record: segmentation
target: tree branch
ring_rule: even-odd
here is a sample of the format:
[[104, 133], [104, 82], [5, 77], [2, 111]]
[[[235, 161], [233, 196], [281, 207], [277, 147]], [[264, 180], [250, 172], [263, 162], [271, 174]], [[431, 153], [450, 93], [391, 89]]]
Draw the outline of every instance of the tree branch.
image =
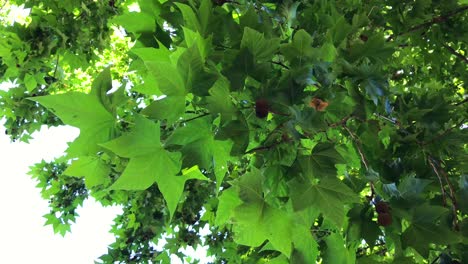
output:
[[443, 47], [447, 49], [450, 53], [454, 55], [458, 58], [462, 60], [466, 63], [468, 63], [468, 58], [463, 55], [455, 50], [455, 49], [451, 47], [444, 43], [443, 42]]
[[404, 32], [400, 33], [396, 35], [392, 35], [387, 38], [387, 41], [390, 41], [399, 36], [403, 35], [425, 28], [429, 27], [435, 24], [438, 24], [444, 22], [454, 15], [461, 13], [467, 10], [468, 10], [468, 6], [463, 6], [459, 8], [451, 11], [443, 15], [438, 16], [434, 17], [428, 21], [425, 22], [412, 27], [408, 30]]
[[456, 199], [454, 187], [449, 179], [447, 174], [443, 168], [441, 167], [440, 162], [430, 156], [429, 155], [428, 160], [437, 176], [439, 177], [439, 181], [441, 182], [441, 178], [440, 176], [441, 174], [444, 178], [448, 186], [449, 190], [449, 195], [448, 195], [452, 202], [453, 220], [453, 226], [455, 230], [459, 230], [458, 218], [457, 217], [458, 204]]
[[210, 113], [205, 113], [201, 114], [192, 118], [187, 119], [179, 121], [181, 122], [179, 123], [184, 123], [192, 121], [196, 119], [204, 117], [208, 115], [210, 115]]
[[442, 195], [443, 204], [444, 208], [447, 204], [446, 199], [446, 193], [445, 188], [443, 183], [442, 178], [439, 173], [436, 167], [431, 158], [432, 157], [428, 157], [427, 159], [434, 172], [437, 176], [439, 181], [440, 186]]
[[278, 65], [284, 68], [289, 70], [290, 68], [290, 67], [279, 61], [270, 61], [270, 63]]
[[344, 124], [342, 126], [350, 135], [355, 143], [361, 159], [361, 161], [366, 169], [367, 170], [369, 170], [368, 162], [361, 148], [361, 145], [357, 136]]
[[461, 101], [454, 104], [456, 106], [462, 105], [463, 104], [467, 102], [468, 102], [468, 97], [465, 98], [465, 99]]

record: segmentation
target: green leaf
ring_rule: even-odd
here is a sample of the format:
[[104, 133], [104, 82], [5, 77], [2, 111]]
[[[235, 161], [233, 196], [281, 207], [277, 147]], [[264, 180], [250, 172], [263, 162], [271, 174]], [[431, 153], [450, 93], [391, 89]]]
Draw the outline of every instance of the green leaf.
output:
[[220, 226], [227, 224], [230, 220], [233, 214], [235, 208], [242, 204], [242, 202], [238, 196], [238, 189], [235, 187], [231, 187], [230, 189], [224, 190], [218, 198], [219, 201], [217, 210], [216, 212], [215, 225]]
[[78, 159], [73, 161], [68, 168], [62, 174], [77, 177], [84, 177], [86, 186], [89, 188], [103, 184], [110, 180], [109, 175], [111, 169], [102, 160], [96, 157], [92, 156], [83, 156]]
[[280, 39], [276, 38], [270, 39], [265, 39], [264, 35], [250, 28], [245, 27], [243, 36], [241, 42], [241, 48], [247, 48], [251, 53], [256, 61], [270, 61], [279, 48]]
[[203, 35], [204, 35], [204, 33], [201, 26], [199, 21], [193, 9], [189, 6], [185, 4], [179, 3], [175, 3], [175, 4], [180, 10], [182, 14], [185, 24], [186, 27], [193, 31], [198, 32]]
[[288, 60], [293, 61], [298, 61], [299, 65], [303, 65], [305, 61], [313, 56], [314, 50], [312, 46], [313, 38], [305, 30], [301, 29], [295, 33], [294, 37], [292, 42], [284, 45], [281, 49], [281, 51]]
[[443, 218], [443, 216], [448, 214], [448, 209], [440, 206], [432, 206], [427, 204], [423, 204], [413, 209], [412, 214], [412, 221], [410, 227], [405, 230], [402, 235], [402, 243], [404, 247], [410, 246], [417, 250], [423, 257], [427, 258], [429, 254], [429, 243], [433, 243], [441, 245], [446, 245], [460, 242], [460, 236], [452, 231], [450, 228], [442, 223], [438, 224], [439, 219]]
[[34, 76], [35, 75], [27, 74], [26, 74], [23, 80], [27, 90], [30, 92], [32, 92], [37, 86], [37, 82]]
[[114, 23], [123, 27], [129, 32], [135, 33], [150, 32], [154, 32], [156, 28], [155, 18], [151, 15], [146, 13], [131, 12], [129, 13], [120, 15], [115, 17], [111, 19], [111, 23]]
[[339, 227], [343, 224], [345, 214], [344, 209], [344, 205], [348, 203], [355, 203], [359, 202], [359, 196], [356, 194], [348, 187], [338, 179], [324, 178], [317, 184], [313, 184], [309, 182], [302, 182], [296, 179], [292, 180], [289, 184], [291, 193], [290, 195], [293, 204], [294, 210], [302, 210], [311, 207], [318, 208], [324, 215], [327, 218]]
[[161, 121], [165, 120], [171, 124], [179, 120], [182, 115], [184, 114], [185, 110], [185, 96], [172, 95], [164, 98], [160, 99], [154, 101], [144, 109], [143, 108], [142, 114], [147, 116], [152, 119], [156, 119]]
[[340, 233], [336, 233], [334, 232], [328, 236], [324, 239], [327, 247], [323, 255], [323, 263], [354, 263], [355, 259], [350, 254], [348, 250], [345, 246], [346, 244], [343, 238]]
[[441, 245], [446, 245], [458, 243], [460, 240], [458, 236], [452, 231], [447, 227], [442, 226], [426, 222], [428, 223], [414, 223], [408, 228], [405, 231], [402, 235], [402, 242], [404, 247], [410, 246], [416, 250], [420, 254], [426, 259], [429, 255], [429, 247], [430, 243]]
[[180, 176], [175, 176], [180, 172], [181, 166], [181, 154], [177, 152], [170, 152], [164, 149], [160, 141], [160, 130], [159, 125], [141, 116], [137, 116], [134, 129], [129, 133], [106, 143], [101, 145], [122, 157], [130, 158], [130, 161], [122, 174], [109, 189], [134, 190], [143, 190], [149, 188], [152, 184], [156, 182], [167, 203], [171, 218], [176, 209], [177, 205], [182, 194], [185, 181], [192, 179], [205, 179], [205, 177], [199, 173], [191, 173]]
[[[294, 246], [294, 250], [291, 256], [291, 263], [312, 263], [316, 262], [317, 256], [319, 252], [317, 243], [313, 237], [310, 231], [310, 227], [307, 225], [296, 224], [293, 230], [293, 236], [292, 238]], [[310, 225], [310, 221], [308, 224]]]
[[108, 111], [112, 113], [114, 110], [115, 112], [115, 107], [112, 102], [111, 98], [107, 93], [108, 91], [112, 89], [112, 80], [110, 72], [110, 67], [108, 67], [102, 71], [95, 79], [92, 84], [90, 95], [94, 95], [97, 99]]
[[171, 60], [170, 53], [167, 49], [141, 48], [133, 49], [132, 48], [132, 52], [142, 59], [149, 72], [151, 72], [155, 79], [159, 87], [159, 89], [163, 94], [168, 96], [172, 95], [176, 95], [180, 96], [185, 95], [185, 87], [183, 79], [179, 73], [176, 67]]
[[427, 186], [434, 181], [431, 180], [423, 179], [416, 178], [412, 176], [409, 176], [404, 178], [398, 186], [398, 188], [400, 195], [404, 198], [408, 200], [414, 200], [418, 198], [420, 198], [421, 194], [425, 188]]
[[327, 42], [320, 48], [321, 59], [324, 61], [329, 62], [333, 62], [335, 59], [337, 55], [337, 51], [333, 43]]
[[292, 228], [293, 224], [292, 219], [287, 213], [269, 205], [263, 200], [263, 196], [261, 184], [262, 178], [261, 172], [255, 169], [244, 175], [236, 183], [240, 192], [239, 196], [244, 203], [236, 208], [234, 214], [234, 222], [233, 229], [235, 234], [234, 238], [237, 243], [255, 247], [260, 246], [265, 240], [269, 240], [275, 249], [289, 257], [292, 250]]
[[[211, 127], [211, 123], [208, 122], [207, 117], [192, 120], [184, 126], [177, 129], [167, 140], [166, 144], [183, 146], [181, 150], [183, 155], [184, 163], [187, 166], [197, 165], [204, 169], [211, 169], [215, 172], [217, 189], [218, 190], [222, 183], [227, 170], [227, 162], [230, 158], [229, 152], [233, 144], [228, 141], [221, 141], [215, 140]], [[197, 130], [197, 134], [193, 132]]]
[[98, 144], [108, 141], [113, 137], [114, 133], [115, 118], [108, 112], [95, 96], [76, 92], [69, 93], [30, 98], [28, 99], [38, 102], [47, 108], [61, 119], [66, 124], [76, 127], [80, 129], [80, 136], [72, 142], [67, 150], [68, 156], [71, 157], [85, 156], [89, 154], [95, 154], [99, 149]]
[[229, 82], [225, 79], [218, 79], [213, 86], [209, 91], [210, 96], [206, 97], [207, 104], [207, 108], [211, 114], [221, 114], [221, 121], [224, 123], [232, 120], [236, 113], [237, 109], [232, 102], [230, 93], [229, 88]]
[[335, 165], [339, 163], [344, 163], [343, 158], [335, 148], [333, 144], [329, 143], [318, 143], [312, 150], [311, 155], [307, 156], [302, 156], [298, 157], [298, 161], [304, 175], [309, 178], [317, 178], [332, 177], [336, 177], [337, 171]]

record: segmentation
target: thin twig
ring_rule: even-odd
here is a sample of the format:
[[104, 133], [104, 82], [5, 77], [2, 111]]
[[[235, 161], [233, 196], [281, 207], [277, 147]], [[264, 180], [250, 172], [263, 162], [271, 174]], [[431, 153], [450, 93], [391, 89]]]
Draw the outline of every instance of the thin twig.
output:
[[283, 67], [284, 68], [289, 70], [290, 68], [290, 67], [279, 61], [269, 61], [272, 63]]
[[181, 122], [179, 123], [184, 123], [192, 121], [196, 119], [204, 117], [210, 115], [210, 113], [203, 113], [203, 114], [196, 116], [195, 117], [179, 121]]
[[456, 106], [462, 105], [463, 104], [467, 102], [468, 102], [468, 97], [465, 98], [465, 99], [461, 101], [454, 104]]
[[268, 150], [276, 146], [282, 142], [276, 142], [270, 145], [266, 146], [264, 146], [256, 147], [245, 152], [245, 154], [248, 154], [259, 151]]
[[458, 204], [456, 199], [455, 192], [454, 188], [447, 174], [444, 169], [439, 166], [441, 174], [443, 175], [448, 185], [450, 193], [450, 197], [452, 201], [452, 205], [453, 217], [454, 217], [453, 222], [454, 228], [455, 230], [459, 230], [458, 217], [457, 219]]
[[[258, 151], [268, 150], [274, 147], [282, 142], [283, 141], [279, 141], [272, 144], [266, 146], [262, 146], [256, 147], [252, 149], [245, 152], [245, 154], [249, 154]], [[262, 144], [263, 144], [268, 141], [273, 134], [277, 131], [284, 126], [285, 123], [289, 121], [290, 120], [284, 120], [284, 121], [280, 123], [266, 136], [265, 140], [263, 140]]]
[[58, 68], [59, 62], [59, 54], [57, 54], [56, 63], [55, 62], [55, 67], [53, 75], [54, 78], [56, 78], [56, 73]]
[[446, 194], [445, 188], [442, 181], [442, 178], [439, 173], [435, 165], [430, 157], [427, 158], [429, 159], [427, 159], [432, 168], [434, 172], [437, 176], [439, 181], [440, 186], [442, 195], [443, 204], [444, 208], [446, 205], [447, 207]]
[[440, 255], [436, 257], [431, 263], [432, 264], [434, 264], [439, 260], [440, 256]]
[[[449, 198], [450, 198], [452, 202], [453, 220], [453, 225], [455, 230], [459, 230], [458, 218], [457, 217], [458, 204], [456, 199], [454, 187], [449, 179], [447, 174], [443, 168], [441, 167], [440, 162], [429, 156], [428, 158], [431, 165], [439, 178], [441, 173], [443, 176], [448, 186], [450, 192], [449, 194]], [[437, 164], [433, 163], [437, 161]]]
[[449, 52], [465, 62], [466, 63], [468, 63], [468, 58], [463, 55], [455, 50], [455, 49], [451, 47], [444, 43], [445, 44], [442, 44], [444, 48], [446, 48]]
[[361, 146], [358, 138], [344, 123], [342, 126], [350, 135], [355, 143], [361, 159], [361, 161], [366, 169], [367, 170], [369, 170], [368, 163], [366, 158], [361, 148]]
[[392, 40], [398, 36], [404, 35], [418, 30], [432, 26], [432, 25], [444, 22], [449, 18], [466, 10], [468, 10], [468, 6], [463, 6], [459, 8], [447, 13], [446, 14], [434, 17], [428, 21], [425, 22], [412, 27], [407, 31], [400, 33], [396, 35], [392, 35], [387, 38], [387, 42]]

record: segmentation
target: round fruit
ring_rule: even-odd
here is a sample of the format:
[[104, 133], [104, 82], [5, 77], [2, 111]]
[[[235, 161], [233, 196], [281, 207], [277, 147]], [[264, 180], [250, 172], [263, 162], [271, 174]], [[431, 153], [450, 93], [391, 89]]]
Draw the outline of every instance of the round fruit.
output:
[[378, 216], [378, 221], [377, 221], [380, 226], [388, 226], [392, 224], [392, 218], [391, 214], [387, 213], [380, 213]]
[[256, 116], [259, 118], [263, 118], [267, 117], [269, 110], [269, 106], [268, 101], [267, 101], [263, 99], [259, 99], [258, 101], [257, 99], [255, 106]]
[[375, 204], [375, 209], [377, 213], [389, 213], [389, 207], [387, 203], [382, 201], [380, 201]]

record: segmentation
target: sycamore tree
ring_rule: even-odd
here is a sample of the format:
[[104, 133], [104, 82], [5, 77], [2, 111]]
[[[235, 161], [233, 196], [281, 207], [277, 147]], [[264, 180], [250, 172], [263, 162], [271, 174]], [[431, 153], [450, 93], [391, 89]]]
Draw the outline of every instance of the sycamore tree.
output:
[[[28, 141], [31, 133], [43, 126], [69, 125], [80, 129], [80, 134], [69, 146], [64, 156], [49, 163], [44, 161], [32, 166], [30, 173], [50, 205], [50, 213], [45, 216], [56, 232], [64, 235], [76, 218], [76, 209], [89, 196], [102, 204], [123, 206], [123, 213], [115, 218], [111, 231], [116, 237], [99, 263], [170, 263], [170, 256], [176, 255], [190, 264], [200, 261], [185, 255], [183, 248], [204, 246], [217, 263], [468, 263], [468, 91], [468, 0], [369, 1], [365, 0], [314, 1], [188, 0], [63, 0], [9, 0], [1, 4], [0, 51], [0, 82], [13, 83], [14, 88], [0, 92], [0, 116], [4, 118], [5, 133], [13, 140]], [[9, 19], [14, 6], [21, 6], [31, 12], [23, 21], [12, 23]]]

